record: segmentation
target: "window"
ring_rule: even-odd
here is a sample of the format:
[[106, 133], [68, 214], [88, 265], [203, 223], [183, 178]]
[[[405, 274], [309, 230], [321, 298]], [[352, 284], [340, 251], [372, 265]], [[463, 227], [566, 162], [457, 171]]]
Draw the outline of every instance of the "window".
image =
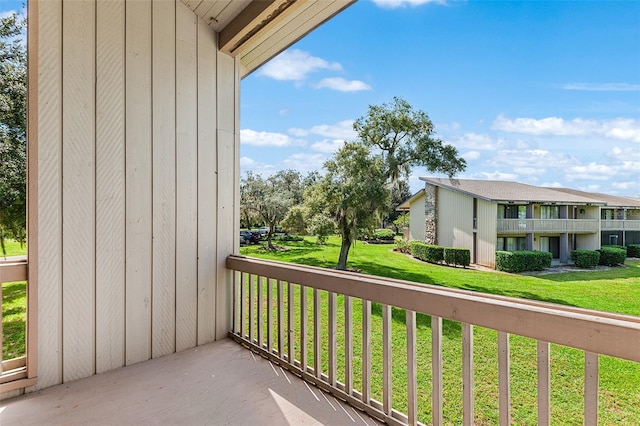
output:
[[541, 219], [559, 219], [560, 215], [559, 212], [560, 214], [559, 206], [552, 206], [544, 205], [542, 206], [541, 207]]
[[526, 205], [498, 205], [498, 219], [527, 219], [527, 210]]
[[496, 250], [515, 251], [521, 251], [526, 250], [526, 237], [497, 237], [497, 243]]

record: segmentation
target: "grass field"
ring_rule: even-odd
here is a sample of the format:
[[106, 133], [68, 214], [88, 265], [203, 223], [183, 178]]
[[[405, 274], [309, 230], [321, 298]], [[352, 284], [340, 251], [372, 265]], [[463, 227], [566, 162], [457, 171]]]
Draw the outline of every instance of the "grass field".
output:
[[[26, 282], [15, 282], [2, 284], [2, 322], [3, 328], [2, 351], [3, 359], [9, 359], [25, 355], [25, 345], [26, 329], [25, 325], [26, 313]], [[26, 255], [26, 246], [12, 240], [5, 240], [6, 257], [13, 256], [21, 256]], [[4, 258], [0, 251], [0, 259]]]
[[[349, 266], [364, 273], [445, 286], [640, 316], [640, 260], [629, 261], [625, 267], [594, 271], [529, 276], [455, 268], [428, 264], [391, 250], [390, 245], [369, 245], [358, 243], [349, 257]], [[600, 424], [634, 424], [640, 420], [640, 364], [600, 356]], [[552, 375], [551, 401], [554, 424], [582, 424], [584, 354], [580, 351], [553, 344], [551, 349]], [[475, 424], [496, 424], [498, 397], [497, 370], [497, 337], [494, 331], [476, 327], [474, 332]], [[511, 348], [512, 415], [514, 424], [536, 424], [536, 341], [512, 335]], [[461, 354], [461, 328], [459, 323], [445, 321], [443, 336], [444, 415], [450, 424], [459, 424], [462, 411]], [[326, 246], [318, 246], [312, 241], [288, 243], [290, 250], [269, 253], [258, 246], [243, 247], [240, 253], [245, 255], [323, 267], [335, 267], [339, 250], [339, 240], [331, 238]], [[429, 316], [418, 315], [418, 348], [419, 420], [429, 424], [431, 412], [430, 385], [431, 334]], [[374, 360], [372, 392], [375, 399], [381, 399], [381, 306], [373, 304], [372, 349]], [[406, 359], [404, 312], [396, 308], [393, 312], [393, 359]], [[393, 363], [394, 406], [406, 413], [406, 379], [405, 362]], [[354, 354], [359, 355], [360, 307], [357, 301], [354, 305]], [[344, 345], [338, 338], [338, 360], [343, 359]], [[342, 321], [342, 299], [338, 297], [339, 327]], [[359, 371], [359, 359], [354, 358], [354, 370]], [[326, 317], [326, 303], [323, 303], [323, 323]], [[310, 325], [314, 314], [309, 308]], [[342, 364], [339, 368], [339, 377], [344, 372]], [[362, 379], [356, 374], [356, 385]]]

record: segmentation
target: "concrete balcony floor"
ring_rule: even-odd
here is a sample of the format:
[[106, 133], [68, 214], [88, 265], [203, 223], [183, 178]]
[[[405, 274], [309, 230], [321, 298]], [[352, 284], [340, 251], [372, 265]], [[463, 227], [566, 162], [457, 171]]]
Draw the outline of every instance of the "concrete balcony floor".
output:
[[228, 339], [140, 363], [0, 402], [0, 422], [3, 426], [18, 425], [82, 424], [91, 425], [109, 424], [214, 425], [282, 425], [293, 424], [316, 425], [377, 425], [381, 423], [305, 382], [296, 376]]

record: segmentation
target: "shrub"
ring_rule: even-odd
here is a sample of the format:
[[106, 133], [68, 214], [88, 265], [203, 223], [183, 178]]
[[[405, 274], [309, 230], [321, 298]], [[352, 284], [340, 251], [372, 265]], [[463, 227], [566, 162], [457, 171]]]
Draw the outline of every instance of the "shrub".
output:
[[305, 239], [301, 236], [299, 236], [287, 234], [275, 234], [272, 239], [275, 241], [302, 241]]
[[604, 246], [598, 251], [600, 254], [599, 264], [606, 266], [614, 266], [624, 264], [626, 257], [626, 248], [621, 248], [609, 246]]
[[627, 248], [627, 256], [629, 257], [640, 258], [640, 244], [630, 244]]
[[470, 250], [462, 248], [444, 248], [444, 261], [449, 265], [460, 265], [464, 267], [469, 266], [470, 262]]
[[598, 251], [590, 250], [573, 250], [570, 255], [576, 266], [582, 268], [592, 268], [598, 265], [600, 257], [600, 253]]
[[539, 271], [551, 266], [552, 256], [551, 252], [529, 251], [518, 251], [514, 252], [498, 251], [496, 253], [496, 269], [501, 271], [510, 272]]
[[431, 245], [426, 244], [418, 241], [411, 241], [411, 252], [412, 256], [424, 261], [435, 263], [439, 262], [444, 260], [444, 248], [439, 246]]
[[395, 237], [395, 233], [392, 230], [388, 229], [376, 229], [373, 234], [374, 239], [390, 241], [393, 241]]
[[395, 239], [395, 244], [394, 251], [396, 251], [407, 254], [411, 254], [411, 241], [403, 239], [397, 239], [396, 241]]

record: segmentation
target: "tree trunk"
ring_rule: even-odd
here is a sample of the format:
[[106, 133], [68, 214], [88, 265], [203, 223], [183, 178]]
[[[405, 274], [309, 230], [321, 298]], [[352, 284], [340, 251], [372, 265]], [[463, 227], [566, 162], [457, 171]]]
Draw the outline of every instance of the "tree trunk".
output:
[[341, 246], [337, 268], [339, 270], [346, 270], [348, 254], [352, 242], [348, 232], [344, 233], [343, 231]]

